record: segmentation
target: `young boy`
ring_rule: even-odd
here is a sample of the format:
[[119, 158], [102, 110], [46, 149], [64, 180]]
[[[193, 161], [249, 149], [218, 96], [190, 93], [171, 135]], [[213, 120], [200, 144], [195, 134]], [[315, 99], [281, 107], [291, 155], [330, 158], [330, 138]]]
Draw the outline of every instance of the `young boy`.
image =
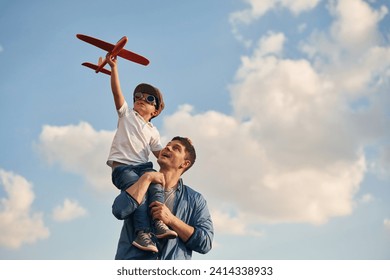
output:
[[[120, 85], [116, 59], [108, 55], [106, 58], [111, 68], [111, 86], [115, 104], [119, 119], [116, 133], [113, 140], [107, 163], [112, 169], [112, 180], [115, 186], [122, 191], [124, 191], [136, 182], [142, 174], [148, 171], [153, 171], [151, 162], [149, 162], [149, 156], [151, 151], [157, 158], [162, 147], [159, 133], [156, 127], [151, 124], [151, 119], [158, 116], [164, 108], [164, 104], [161, 92], [156, 88], [148, 84], [140, 84], [135, 88], [133, 96], [134, 105], [133, 109], [130, 109], [122, 93]], [[162, 186], [158, 184], [151, 184], [148, 190], [148, 194], [144, 201], [133, 214], [135, 229], [137, 237], [131, 244], [142, 250], [159, 252], [153, 240], [151, 235], [148, 211], [148, 205], [155, 200], [164, 203], [164, 191]], [[177, 238], [177, 233], [171, 230], [161, 221], [154, 221], [154, 230], [156, 238]]]

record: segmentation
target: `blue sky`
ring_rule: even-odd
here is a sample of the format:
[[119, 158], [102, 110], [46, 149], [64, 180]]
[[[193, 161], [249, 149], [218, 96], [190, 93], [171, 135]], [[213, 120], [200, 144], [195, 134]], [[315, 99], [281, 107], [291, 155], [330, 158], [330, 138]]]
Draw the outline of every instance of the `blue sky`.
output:
[[390, 67], [390, 4], [384, 0], [362, 0], [178, 1], [71, 1], [6, 1], [0, 1], [0, 126], [2, 131], [0, 165], [0, 259], [113, 259], [122, 223], [111, 216], [111, 203], [117, 192], [110, 182], [110, 171], [105, 163], [116, 126], [116, 115], [109, 85], [109, 77], [80, 66], [83, 61], [95, 62], [104, 52], [77, 39], [74, 35], [81, 33], [112, 42], [128, 35], [127, 48], [148, 58], [151, 63], [146, 67], [120, 59], [119, 68], [122, 88], [128, 98], [137, 83], [146, 82], [156, 85], [164, 94], [166, 109], [153, 123], [159, 128], [164, 144], [176, 134], [193, 138], [198, 154], [197, 164], [182, 178], [206, 197], [215, 225], [214, 249], [206, 255], [194, 254], [194, 259], [390, 259], [390, 253], [390, 110], [389, 85]]

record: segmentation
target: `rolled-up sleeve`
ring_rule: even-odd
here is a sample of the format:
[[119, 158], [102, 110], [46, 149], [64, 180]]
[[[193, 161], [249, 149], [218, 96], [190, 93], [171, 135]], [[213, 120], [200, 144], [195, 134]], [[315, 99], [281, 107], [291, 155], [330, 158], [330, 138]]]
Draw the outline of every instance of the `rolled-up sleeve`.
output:
[[129, 195], [126, 191], [121, 191], [121, 192], [115, 199], [112, 206], [112, 212], [115, 217], [120, 220], [123, 220], [130, 216], [135, 210], [139, 205], [134, 198]]
[[208, 209], [206, 200], [200, 195], [196, 200], [197, 201], [196, 210], [193, 217], [191, 219], [191, 224], [194, 228], [194, 232], [186, 243], [186, 247], [199, 253], [205, 254], [211, 250], [214, 233], [213, 225], [210, 214]]

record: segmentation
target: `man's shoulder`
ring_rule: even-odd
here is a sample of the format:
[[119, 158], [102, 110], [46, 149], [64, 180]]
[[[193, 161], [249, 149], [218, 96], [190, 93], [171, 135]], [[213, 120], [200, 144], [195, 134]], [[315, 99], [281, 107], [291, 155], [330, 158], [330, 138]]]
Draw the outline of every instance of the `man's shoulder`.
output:
[[200, 192], [189, 186], [184, 184], [182, 184], [183, 191], [187, 193], [188, 195], [193, 197], [195, 198], [199, 198], [204, 199], [202, 194]]
[[207, 209], [207, 201], [203, 195], [198, 191], [197, 191], [191, 187], [188, 186], [183, 184], [183, 197], [182, 197], [186, 202], [188, 206], [192, 210], [203, 211], [203, 209]]

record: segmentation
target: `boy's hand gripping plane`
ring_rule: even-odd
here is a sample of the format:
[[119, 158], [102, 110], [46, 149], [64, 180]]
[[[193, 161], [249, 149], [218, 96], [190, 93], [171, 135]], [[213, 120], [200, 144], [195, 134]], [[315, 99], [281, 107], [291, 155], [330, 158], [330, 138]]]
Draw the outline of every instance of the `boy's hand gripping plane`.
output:
[[[83, 41], [84, 41], [102, 49], [107, 51], [110, 56], [114, 57], [119, 56], [126, 59], [146, 66], [149, 64], [149, 60], [142, 56], [125, 49], [124, 47], [128, 40], [126, 36], [122, 37], [115, 45], [86, 35], [78, 34], [77, 33], [76, 37]], [[100, 57], [97, 65], [87, 62], [82, 63], [82, 65], [90, 68], [95, 70], [96, 73], [101, 72], [111, 76], [111, 72], [103, 67], [108, 63], [105, 58]]]

